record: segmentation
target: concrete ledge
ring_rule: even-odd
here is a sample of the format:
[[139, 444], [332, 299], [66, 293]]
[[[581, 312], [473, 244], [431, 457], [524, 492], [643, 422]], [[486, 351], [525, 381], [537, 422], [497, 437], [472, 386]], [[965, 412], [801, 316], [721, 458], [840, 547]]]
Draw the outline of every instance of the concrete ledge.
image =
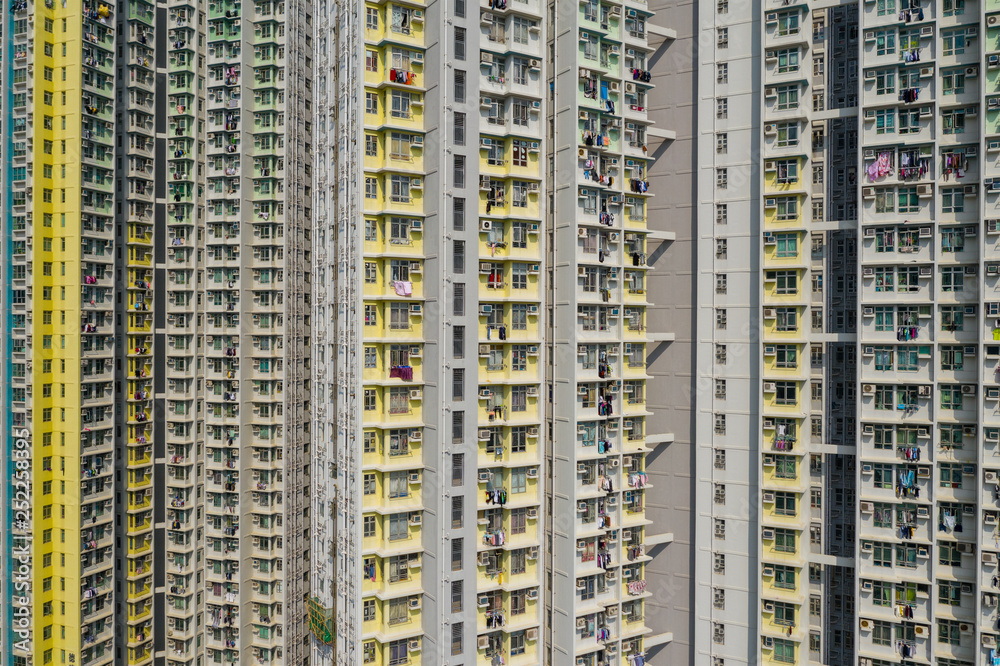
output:
[[675, 40], [676, 38], [676, 30], [663, 27], [653, 24], [647, 22], [646, 26], [647, 32], [666, 38], [664, 39]]
[[810, 554], [810, 562], [821, 564], [828, 566], [835, 566], [849, 568], [856, 568], [856, 560], [852, 558], [819, 554]]
[[674, 341], [676, 337], [675, 333], [671, 332], [657, 332], [655, 333], [647, 333], [647, 339], [653, 342], [670, 342]]
[[648, 636], [643, 639], [643, 647], [646, 649], [672, 642], [673, 638], [672, 632], [663, 632], [665, 633]]
[[676, 139], [676, 131], [661, 128], [649, 127], [647, 130], [647, 136], [672, 141]]
[[653, 444], [674, 443], [675, 438], [673, 433], [668, 433], [664, 434], [660, 434], [651, 436], [647, 435], [645, 439], [647, 444]]
[[647, 233], [647, 239], [654, 240], [661, 240], [672, 241], [676, 239], [676, 233], [668, 231], [651, 231]]
[[646, 536], [643, 540], [643, 544], [647, 546], [653, 546], [663, 544], [672, 543], [674, 539], [673, 533], [663, 533], [651, 536]]

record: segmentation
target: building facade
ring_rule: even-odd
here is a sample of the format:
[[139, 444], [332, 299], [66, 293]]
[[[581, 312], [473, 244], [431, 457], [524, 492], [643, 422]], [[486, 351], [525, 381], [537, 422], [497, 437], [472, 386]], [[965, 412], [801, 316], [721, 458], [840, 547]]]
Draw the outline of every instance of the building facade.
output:
[[314, 568], [310, 614], [314, 658], [321, 663], [625, 664], [672, 639], [660, 623], [645, 620], [647, 543], [666, 546], [671, 537], [645, 517], [647, 446], [669, 443], [668, 433], [646, 438], [646, 345], [671, 339], [646, 332], [648, 250], [673, 238], [648, 222], [650, 152], [673, 134], [651, 134], [647, 95], [655, 88], [647, 58], [674, 35], [652, 27], [653, 12], [643, 4], [594, 2], [566, 7], [536, 2], [493, 0], [488, 3], [353, 3], [319, 6], [316, 207], [321, 223], [316, 234], [314, 400]]
[[5, 664], [179, 664], [301, 661], [306, 624], [309, 486], [308, 482], [311, 219], [311, 16], [307, 6], [294, 4], [41, 2], [12, 4], [3, 33], [4, 76], [9, 85], [2, 118], [9, 135], [5, 310], [12, 323], [4, 338], [10, 364], [4, 378], [9, 437], [4, 460], [13, 485], [4, 514], [12, 527], [5, 556], [11, 610], [4, 627]]

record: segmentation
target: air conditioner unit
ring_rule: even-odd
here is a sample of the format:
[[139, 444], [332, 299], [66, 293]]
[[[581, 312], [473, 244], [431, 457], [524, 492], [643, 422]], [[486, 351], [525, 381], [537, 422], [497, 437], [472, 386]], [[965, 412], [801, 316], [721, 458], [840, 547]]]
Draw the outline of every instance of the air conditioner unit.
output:
[[870, 631], [872, 625], [870, 620], [866, 619], [860, 619], [860, 628], [865, 631]]
[[773, 504], [775, 501], [775, 494], [772, 492], [764, 492], [762, 495], [762, 499], [763, 503], [768, 504]]
[[870, 502], [860, 502], [860, 509], [861, 513], [873, 513], [874, 509], [874, 503]]
[[493, 222], [490, 220], [481, 220], [479, 228], [481, 232], [486, 231], [490, 231], [493, 227]]

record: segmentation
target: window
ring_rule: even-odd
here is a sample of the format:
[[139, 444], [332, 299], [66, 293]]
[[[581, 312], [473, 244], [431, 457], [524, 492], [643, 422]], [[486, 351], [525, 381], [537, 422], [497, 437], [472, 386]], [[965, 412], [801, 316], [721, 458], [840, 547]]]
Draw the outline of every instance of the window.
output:
[[795, 405], [797, 396], [796, 383], [793, 381], [783, 381], [779, 382], [775, 382], [776, 391], [775, 398], [775, 404], [782, 405]]
[[938, 582], [938, 598], [940, 603], [947, 606], [961, 606], [961, 583], [957, 581], [952, 581], [942, 580]]
[[800, 54], [798, 49], [782, 49], [777, 52], [777, 73], [789, 73], [799, 71], [799, 62]]
[[[408, 654], [408, 639], [403, 639], [389, 643], [389, 666], [396, 666], [408, 663], [409, 659]], [[408, 600], [404, 599], [400, 601], [408, 604]]]
[[963, 480], [963, 464], [959, 463], [940, 463], [940, 473], [939, 486], [943, 488], [961, 489]]
[[942, 51], [944, 55], [960, 55], [965, 53], [966, 45], [966, 31], [964, 28], [960, 30], [943, 30], [941, 34], [942, 40]]
[[877, 109], [875, 112], [875, 122], [876, 134], [891, 134], [895, 132], [895, 109]]
[[411, 22], [411, 9], [397, 5], [391, 5], [391, 22], [390, 29], [394, 32], [405, 34], [410, 34]]
[[889, 622], [881, 621], [873, 621], [872, 641], [875, 645], [890, 646], [892, 643], [892, 626]]
[[937, 619], [938, 628], [937, 637], [937, 642], [956, 646], [961, 644], [961, 625], [957, 620], [943, 619]]
[[363, 521], [363, 537], [366, 538], [374, 537], [376, 532], [376, 525], [374, 516], [364, 516]]
[[795, 122], [783, 122], [776, 125], [776, 143], [778, 147], [793, 147], [798, 145], [799, 141], [799, 125]]
[[795, 456], [775, 455], [775, 477], [785, 479], [793, 479], [797, 478], [797, 466]]
[[457, 317], [465, 314], [465, 283], [455, 283], [453, 289], [453, 315]]
[[514, 43], [524, 45], [529, 44], [529, 31], [533, 24], [533, 21], [516, 15], [512, 20], [512, 30]]
[[717, 28], [717, 48], [722, 49], [728, 48], [729, 42], [729, 33], [728, 28]]
[[716, 434], [726, 434], [726, 414], [716, 413], [714, 416], [714, 430]]
[[454, 56], [456, 60], [463, 61], [466, 59], [466, 28], [456, 27], [454, 31]]
[[881, 56], [892, 54], [896, 52], [896, 27], [891, 28], [881, 29], [875, 31], [876, 55]]
[[887, 543], [875, 542], [873, 545], [873, 555], [872, 559], [874, 566], [883, 567], [892, 567], [892, 545]]
[[776, 107], [777, 110], [786, 110], [797, 109], [799, 106], [799, 95], [800, 89], [798, 84], [789, 84], [776, 87], [777, 98]]
[[728, 82], [728, 63], [718, 63], [716, 67], [717, 73], [717, 83], [723, 84]]
[[[942, 70], [942, 87], [944, 95], [957, 95], [965, 93], [965, 71], [963, 67], [956, 69], [948, 69]], [[964, 40], [960, 51], [964, 53]]]
[[724, 119], [728, 118], [728, 99], [724, 97], [716, 99], [716, 114], [718, 119]]
[[[463, 70], [456, 70], [454, 77], [454, 94], [456, 103], [465, 103], [466, 87], [466, 72]], [[463, 114], [456, 114], [456, 117], [462, 115], [464, 124], [464, 112]]]
[[389, 498], [403, 498], [408, 496], [409, 489], [408, 482], [408, 472], [403, 471], [399, 472], [390, 472], [389, 477]]
[[466, 170], [465, 165], [465, 155], [455, 155], [453, 158], [453, 185], [457, 188], [465, 188], [465, 174]]
[[791, 492], [775, 492], [775, 498], [774, 511], [775, 515], [788, 516], [793, 516], [797, 515], [796, 494]]
[[963, 348], [960, 346], [941, 346], [941, 369], [948, 371], [960, 371], [964, 368], [963, 355]]
[[941, 281], [942, 291], [947, 292], [962, 292], [964, 289], [964, 283], [965, 269], [961, 266], [956, 267], [943, 267], [941, 270]]
[[775, 544], [774, 548], [777, 552], [790, 553], [795, 553], [797, 549], [796, 534], [795, 530], [782, 528], [780, 529], [775, 529]]
[[716, 150], [717, 154], [727, 154], [728, 150], [728, 133], [716, 133]]
[[920, 207], [916, 186], [912, 187], [900, 187], [898, 191], [898, 212], [918, 212]]
[[943, 13], [945, 17], [958, 16], [965, 14], [965, 0], [943, 0]]
[[939, 564], [945, 566], [961, 566], [961, 554], [958, 550], [957, 546], [957, 542], [939, 542], [938, 553], [939, 553], [938, 560]]
[[[456, 622], [452, 624], [451, 635], [451, 653], [453, 656], [462, 654], [463, 650], [463, 640], [464, 622]], [[453, 592], [453, 607], [455, 598]], [[456, 581], [453, 583], [461, 583], [461, 581]]]
[[727, 224], [729, 221], [729, 206], [726, 204], [715, 204], [715, 224]]
[[727, 189], [728, 185], [728, 169], [724, 168], [716, 168], [716, 187], [719, 189]]
[[452, 456], [452, 486], [460, 486], [464, 484], [464, 453], [454, 453]]
[[797, 308], [791, 307], [775, 308], [776, 320], [776, 330], [782, 332], [793, 332], [797, 330]]
[[716, 239], [716, 258], [721, 259], [727, 259], [727, 239], [722, 239]]
[[777, 210], [776, 219], [780, 221], [792, 221], [797, 219], [798, 215], [798, 197], [780, 197], [776, 199], [776, 206]]
[[765, 276], [768, 282], [775, 282], [775, 293], [782, 295], [798, 294], [798, 275], [796, 270], [781, 270], [779, 271], [767, 271]]
[[965, 114], [964, 110], [942, 110], [942, 121], [943, 133], [947, 135], [959, 134], [963, 134], [965, 129]]
[[920, 109], [912, 108], [914, 109], [900, 109], [898, 121], [899, 131], [900, 134], [914, 134], [920, 131]]
[[366, 71], [374, 72], [378, 72], [378, 52], [373, 49], [366, 49], [365, 54], [365, 63]]
[[895, 78], [895, 70], [879, 70], [876, 74], [876, 94], [881, 95], [894, 94], [896, 89]]
[[[953, 188], [941, 188], [942, 206], [942, 212], [947, 213], [957, 213], [964, 212], [964, 195], [962, 186]], [[963, 246], [964, 244], [964, 231], [961, 229], [948, 230], [953, 241], [955, 236], [961, 236]], [[961, 246], [958, 250], [950, 249], [952, 250], [945, 249], [944, 233], [943, 232], [942, 246], [944, 251], [961, 251]]]
[[775, 255], [779, 258], [793, 258], [798, 256], [797, 244], [798, 240], [798, 235], [794, 233], [782, 233], [775, 234], [776, 250]]
[[726, 309], [720, 308], [716, 308], [715, 312], [716, 324], [716, 328], [720, 330], [725, 330], [727, 327], [727, 313]]
[[[949, 227], [941, 229], [941, 251], [947, 253], [952, 253], [961, 252], [965, 249], [964, 245], [965, 231], [963, 227]], [[944, 195], [945, 190], [942, 190], [942, 195]]]
[[774, 568], [774, 586], [781, 589], [795, 590], [796, 586], [796, 570], [793, 566], [776, 565]]
[[411, 114], [410, 108], [411, 102], [411, 94], [408, 92], [393, 90], [391, 96], [391, 116], [395, 118], [410, 118]]
[[727, 274], [716, 274], [716, 294], [726, 294], [728, 289], [728, 281]]
[[786, 11], [778, 13], [778, 23], [776, 33], [779, 36], [785, 36], [797, 34], [800, 28], [800, 10], [796, 10]]

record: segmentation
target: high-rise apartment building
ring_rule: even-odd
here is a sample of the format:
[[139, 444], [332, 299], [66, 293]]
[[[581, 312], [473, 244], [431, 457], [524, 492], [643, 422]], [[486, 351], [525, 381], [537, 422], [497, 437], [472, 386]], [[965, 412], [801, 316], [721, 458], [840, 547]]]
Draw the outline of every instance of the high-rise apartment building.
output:
[[310, 378], [312, 12], [305, 2], [50, 2], [12, 3], [3, 30], [5, 163], [4, 344], [5, 482], [5, 575], [4, 664], [107, 664], [301, 663], [306, 654], [308, 570]]
[[[697, 278], [692, 301], [696, 308], [691, 450], [696, 563], [690, 568], [698, 607], [709, 611], [689, 624], [694, 658], [714, 663], [941, 664], [964, 666], [997, 658], [997, 466], [991, 457], [998, 439], [996, 370], [1000, 353], [995, 286], [996, 197], [992, 194], [998, 139], [997, 41], [1000, 6], [987, 2], [736, 3], [721, 1], [669, 7], [672, 26], [690, 25], [696, 73], [671, 72], [666, 77], [694, 85], [693, 110], [675, 112], [696, 129], [694, 194], [671, 193], [677, 208], [690, 200], [699, 210], [678, 224], [677, 251], [688, 243]], [[684, 121], [678, 121], [675, 156], [682, 158]], [[683, 182], [681, 168], [671, 163], [671, 182]], [[676, 269], [666, 282], [684, 284]], [[648, 364], [655, 377], [660, 361]]]
[[649, 102], [655, 87], [651, 55], [672, 42], [673, 32], [654, 26], [654, 11], [644, 3], [587, 2], [565, 6], [531, 0], [453, 1], [436, 3], [331, 3], [318, 6], [316, 244], [314, 383], [313, 582], [310, 615], [318, 664], [630, 664], [672, 640], [661, 618], [647, 618], [647, 602], [667, 583], [649, 578], [645, 567], [672, 539], [645, 513], [653, 487], [646, 454], [671, 441], [670, 433], [649, 428], [647, 351], [672, 337], [647, 325], [647, 275], [656, 270], [647, 256], [673, 239], [649, 215], [651, 165], [673, 133], [654, 129]]

